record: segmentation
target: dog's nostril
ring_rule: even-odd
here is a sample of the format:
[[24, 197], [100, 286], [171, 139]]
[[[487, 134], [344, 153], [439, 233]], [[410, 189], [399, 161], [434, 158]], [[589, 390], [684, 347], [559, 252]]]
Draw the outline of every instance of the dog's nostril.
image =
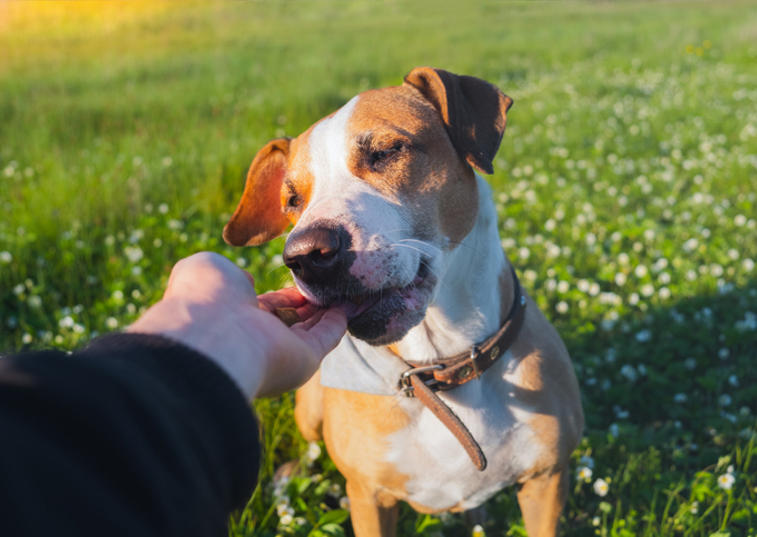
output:
[[345, 233], [339, 228], [321, 226], [309, 228], [297, 233], [290, 235], [284, 250], [284, 264], [299, 278], [306, 283], [310, 283], [332, 277], [342, 264], [345, 247], [348, 242], [341, 236]]

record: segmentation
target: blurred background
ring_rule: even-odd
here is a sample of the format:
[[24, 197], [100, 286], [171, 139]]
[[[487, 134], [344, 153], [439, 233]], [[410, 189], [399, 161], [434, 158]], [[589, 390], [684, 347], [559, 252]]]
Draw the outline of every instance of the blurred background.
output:
[[[429, 65], [490, 80], [515, 100], [491, 181], [501, 221], [502, 244], [527, 288], [568, 343], [582, 387], [587, 419], [587, 438], [574, 456], [575, 473], [563, 530], [576, 535], [753, 535], [757, 516], [755, 417], [757, 394], [757, 271], [757, 9], [753, 2], [455, 2], [449, 1], [117, 2], [0, 2], [0, 352], [49, 347], [76, 348], [102, 333], [123, 328], [160, 297], [172, 264], [197, 250], [216, 250], [255, 274], [259, 293], [288, 283], [281, 259], [282, 239], [256, 249], [232, 249], [223, 243], [220, 232], [242, 193], [246, 171], [257, 150], [273, 137], [295, 136], [364, 89], [398, 84], [414, 66]], [[231, 519], [231, 535], [341, 535], [350, 532], [342, 481], [321, 446], [304, 444], [291, 421], [292, 396], [258, 402], [267, 448], [263, 482], [246, 510]], [[403, 510], [400, 534], [463, 535], [473, 532], [460, 518], [422, 516]], [[511, 490], [490, 501], [491, 522], [480, 530], [490, 535], [523, 535], [521, 518]], [[272, 483], [273, 469], [296, 457], [308, 469], [289, 483]]]

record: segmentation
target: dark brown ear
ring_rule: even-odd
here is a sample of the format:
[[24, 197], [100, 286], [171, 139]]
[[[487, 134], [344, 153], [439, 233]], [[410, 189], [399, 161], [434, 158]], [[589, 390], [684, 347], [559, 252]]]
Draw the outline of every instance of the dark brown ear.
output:
[[513, 101], [492, 84], [474, 77], [456, 75], [443, 70], [426, 67], [420, 67], [412, 70], [404, 79], [405, 83], [417, 89], [440, 113], [452, 142], [460, 156], [472, 166], [483, 173], [493, 174], [493, 160], [500, 145], [506, 122], [506, 113]]
[[224, 240], [229, 244], [235, 246], [258, 246], [282, 234], [289, 222], [282, 210], [281, 201], [282, 182], [286, 171], [286, 162], [291, 138], [274, 139], [258, 152], [250, 167], [241, 201], [223, 231]]

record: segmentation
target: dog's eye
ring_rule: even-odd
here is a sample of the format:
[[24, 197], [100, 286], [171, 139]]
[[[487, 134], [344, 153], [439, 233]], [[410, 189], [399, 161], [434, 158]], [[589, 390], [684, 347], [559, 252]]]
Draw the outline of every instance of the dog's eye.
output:
[[292, 194], [287, 198], [286, 207], [292, 209], [298, 208], [301, 204], [302, 200], [300, 196], [296, 194]]
[[369, 162], [372, 167], [376, 167], [387, 161], [390, 157], [400, 152], [404, 147], [401, 142], [397, 142], [395, 145], [390, 148], [376, 151], [372, 151], [369, 156]]

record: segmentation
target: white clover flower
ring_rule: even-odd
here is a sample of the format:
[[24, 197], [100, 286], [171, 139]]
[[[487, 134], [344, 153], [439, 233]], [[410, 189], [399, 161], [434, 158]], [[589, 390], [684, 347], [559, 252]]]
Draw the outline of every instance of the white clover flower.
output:
[[585, 482], [590, 482], [594, 471], [590, 468], [585, 466], [581, 466], [576, 469], [577, 480]]
[[25, 344], [29, 344], [32, 342], [33, 338], [31, 334], [27, 333], [25, 333], [22, 337], [22, 343]]
[[694, 251], [699, 245], [699, 241], [695, 238], [691, 238], [684, 243], [683, 247], [685, 251], [690, 252]]
[[615, 283], [619, 286], [623, 286], [626, 282], [627, 278], [625, 274], [621, 272], [617, 272], [619, 273], [616, 273], [614, 279]]
[[117, 301], [119, 301], [123, 300], [124, 296], [122, 291], [121, 290], [117, 290], [112, 293], [112, 298]]
[[735, 225], [740, 227], [745, 225], [747, 221], [746, 217], [742, 214], [738, 214], [734, 219], [734, 221]]
[[73, 328], [75, 322], [71, 316], [69, 315], [66, 316], [59, 320], [59, 326], [62, 328]]
[[169, 208], [167, 204], [165, 203], [161, 203], [158, 207], [158, 211], [162, 214], [166, 215], [169, 211]]
[[624, 266], [628, 265], [630, 261], [629, 256], [625, 253], [620, 253], [617, 258], [620, 265]]
[[742, 260], [742, 265], [743, 269], [747, 272], [750, 272], [754, 270], [755, 265], [754, 261], [750, 258], [749, 258]]
[[180, 221], [176, 219], [169, 219], [167, 223], [167, 227], [173, 231], [177, 231], [183, 228], [183, 223]]
[[0, 253], [0, 263], [7, 264], [9, 264], [13, 259], [13, 257], [11, 253], [7, 251], [3, 251], [1, 252]]
[[133, 231], [130, 235], [127, 241], [133, 244], [137, 242], [143, 238], [144, 236], [144, 231], [140, 229], [138, 229]]
[[290, 525], [293, 523], [294, 519], [293, 515], [287, 513], [282, 516], [281, 516], [279, 521], [281, 525], [286, 526]]
[[[288, 476], [284, 476], [279, 479], [274, 481], [274, 496], [281, 496], [289, 483], [290, 479]], [[288, 497], [285, 497], [281, 500], [286, 502], [288, 506], [289, 501]]]
[[556, 224], [555, 220], [550, 218], [546, 221], [544, 226], [546, 230], [551, 232], [552, 231], [556, 228]]
[[648, 283], [648, 284], [643, 285], [641, 288], [641, 294], [646, 297], [651, 297], [654, 293], [654, 287], [653, 285]]
[[105, 239], [104, 241], [107, 246], [111, 246], [115, 244], [115, 237], [111, 236], [113, 235], [108, 235]]
[[594, 516], [592, 519], [592, 525], [596, 527], [600, 526], [601, 522], [601, 520], [599, 516]]
[[666, 300], [671, 297], [671, 292], [669, 288], [667, 287], [662, 287], [659, 291], [659, 295], [661, 299]]
[[556, 309], [559, 313], [564, 314], [569, 310], [569, 306], [567, 302], [563, 301], [561, 301], [556, 305]]
[[603, 497], [607, 495], [609, 491], [609, 484], [603, 478], [598, 478], [595, 482], [593, 486], [594, 491], [598, 496]]
[[635, 336], [635, 339], [640, 342], [647, 342], [651, 339], [652, 335], [651, 331], [647, 329], [639, 331]]
[[110, 317], [106, 319], [106, 327], [112, 330], [116, 329], [118, 326], [118, 322], [114, 317]]
[[340, 508], [345, 510], [349, 510], [350, 508], [350, 501], [348, 497], [344, 496], [340, 498], [339, 503]]
[[719, 405], [724, 407], [728, 406], [732, 403], [732, 399], [730, 395], [726, 394], [723, 394], [719, 396], [718, 401]]
[[[291, 508], [290, 505], [290, 501], [287, 496], [283, 496], [276, 505], [276, 511], [278, 516], [280, 517], [290, 512]], [[292, 512], [293, 514], [293, 509]]]
[[638, 378], [637, 372], [632, 365], [626, 364], [620, 369], [620, 374], [625, 377], [631, 382], [635, 382]]
[[140, 276], [142, 273], [142, 268], [138, 266], [134, 266], [131, 270], [131, 274], [134, 276]]
[[341, 486], [337, 483], [335, 483], [331, 485], [331, 486], [328, 493], [332, 496], [336, 497], [341, 496], [342, 491]]
[[588, 292], [590, 287], [590, 283], [587, 279], [582, 279], [577, 282], [577, 288], [582, 292], [586, 293]]
[[699, 503], [698, 501], [693, 501], [690, 507], [690, 513], [692, 514], [696, 514], [698, 513], [698, 509]]
[[78, 334], [82, 334], [85, 332], [85, 328], [83, 325], [76, 323], [73, 326], [73, 331]]
[[315, 442], [311, 442], [308, 444], [307, 457], [310, 461], [314, 461], [320, 457], [322, 452], [320, 446]]
[[601, 289], [599, 284], [595, 282], [591, 282], [589, 289], [589, 292], [588, 292], [590, 296], [597, 296], [600, 292]]
[[634, 268], [634, 273], [638, 278], [642, 278], [644, 277], [648, 274], [648, 270], [646, 266], [642, 264], [639, 265]]
[[247, 264], [247, 260], [241, 257], [238, 257], [236, 261], [237, 266], [241, 267], [239, 268], [244, 268]]
[[127, 257], [132, 263], [136, 263], [141, 260], [144, 256], [144, 252], [140, 247], [136, 246], [127, 246], [124, 250], [124, 252]]
[[730, 350], [727, 348], [721, 348], [718, 352], [718, 358], [722, 360], [726, 360], [730, 355]]
[[563, 294], [568, 292], [570, 286], [569, 282], [565, 281], [566, 280], [562, 280], [558, 283], [557, 288], [558, 292]]
[[731, 490], [733, 485], [735, 481], [735, 477], [731, 473], [727, 473], [718, 477], [717, 482], [719, 487], [725, 490]]
[[530, 251], [527, 247], [523, 247], [519, 249], [519, 255], [521, 259], [526, 260], [530, 257]]
[[628, 304], [633, 306], [634, 305], [638, 304], [639, 300], [639, 295], [636, 293], [632, 293], [628, 298]]
[[18, 296], [19, 295], [20, 295], [25, 291], [25, 287], [22, 283], [18, 284], [13, 288], [13, 293]]
[[165, 156], [162, 160], [162, 165], [165, 167], [170, 167], [172, 163], [173, 162], [171, 157], [169, 156]]

